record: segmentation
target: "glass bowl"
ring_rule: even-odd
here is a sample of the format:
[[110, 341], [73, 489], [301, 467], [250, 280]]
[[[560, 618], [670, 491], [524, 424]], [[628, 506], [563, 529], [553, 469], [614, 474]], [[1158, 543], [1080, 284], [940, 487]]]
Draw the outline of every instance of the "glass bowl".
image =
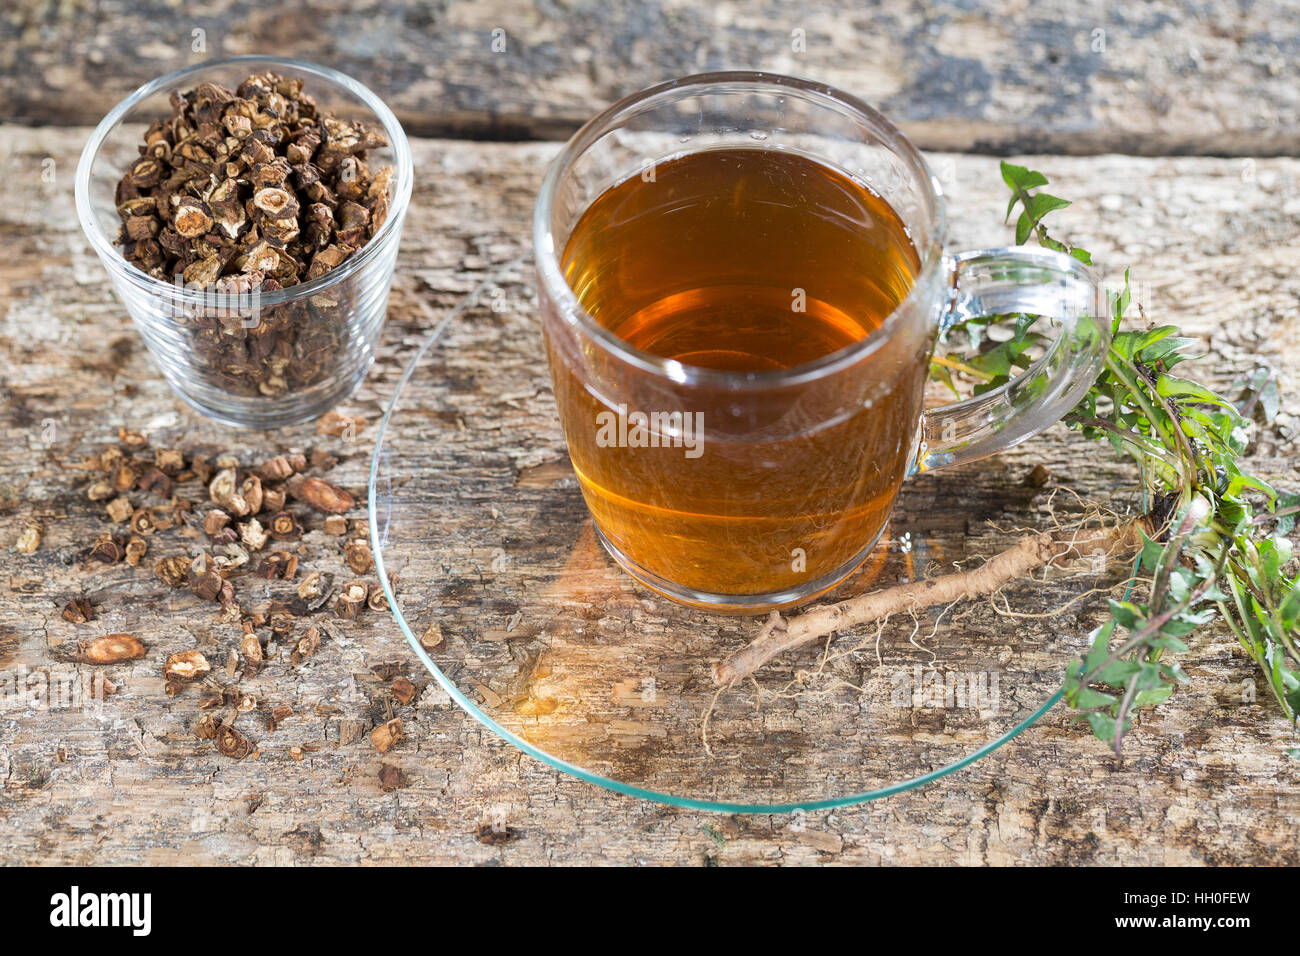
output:
[[[733, 689], [721, 691], [712, 683], [712, 665], [756, 637], [763, 619], [712, 614], [674, 604], [623, 573], [599, 544], [569, 463], [544, 362], [535, 278], [522, 259], [499, 269], [443, 317], [406, 368], [379, 427], [369, 482], [370, 528], [378, 575], [400, 629], [434, 679], [421, 695], [421, 708], [459, 707], [520, 750], [564, 772], [612, 790], [683, 807], [753, 813], [822, 809], [858, 803], [928, 784], [968, 765], [1023, 732], [1058, 702], [1065, 665], [1086, 647], [1098, 614], [1095, 602], [1073, 600], [1099, 581], [1065, 577], [1013, 583], [993, 602], [977, 602], [897, 617], [779, 658]], [[990, 493], [967, 469], [916, 478], [904, 486], [891, 526], [865, 567], [824, 598], [827, 602], [981, 559], [1006, 546], [1007, 534], [980, 522], [971, 507]], [[1003, 521], [1032, 526], [1043, 509], [1022, 496]], [[1034, 603], [1062, 608], [1052, 615], [999, 615]], [[1006, 471], [985, 466], [995, 483], [1006, 484]]]
[[[377, 95], [350, 77], [328, 68], [293, 59], [261, 56], [239, 56], [185, 67], [143, 85], [109, 112], [93, 132], [82, 153], [75, 176], [76, 204], [81, 225], [146, 343], [156, 365], [179, 396], [207, 416], [230, 425], [271, 428], [316, 418], [345, 398], [362, 382], [373, 361], [373, 347], [383, 325], [401, 231], [412, 189], [412, 159], [407, 139], [396, 117]], [[173, 90], [188, 90], [209, 81], [232, 89], [250, 75], [265, 71], [304, 80], [304, 90], [322, 110], [384, 130], [390, 146], [370, 151], [367, 163], [374, 169], [392, 165], [388, 216], [374, 237], [341, 264], [320, 277], [276, 291], [238, 294], [218, 293], [157, 280], [126, 260], [117, 244], [119, 220], [114, 191], [129, 163], [138, 158], [143, 131], [154, 118], [171, 115], [168, 97]], [[264, 368], [268, 332], [275, 334], [275, 357], [287, 371], [272, 377], [247, 372], [249, 368]]]

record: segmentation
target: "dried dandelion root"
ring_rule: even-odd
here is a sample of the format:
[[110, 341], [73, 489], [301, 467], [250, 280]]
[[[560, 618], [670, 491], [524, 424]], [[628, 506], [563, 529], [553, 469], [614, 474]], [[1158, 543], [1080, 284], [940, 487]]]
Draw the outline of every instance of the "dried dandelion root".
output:
[[713, 666], [713, 681], [721, 687], [731, 687], [748, 677], [773, 658], [835, 632], [886, 618], [892, 614], [993, 594], [1008, 583], [1044, 565], [1060, 567], [1101, 552], [1108, 556], [1135, 553], [1142, 545], [1141, 533], [1152, 534], [1153, 524], [1145, 515], [1103, 530], [1069, 530], [1039, 533], [1024, 537], [1012, 547], [992, 557], [978, 568], [894, 586], [834, 604], [815, 607], [787, 620], [774, 610], [755, 640], [741, 650]]

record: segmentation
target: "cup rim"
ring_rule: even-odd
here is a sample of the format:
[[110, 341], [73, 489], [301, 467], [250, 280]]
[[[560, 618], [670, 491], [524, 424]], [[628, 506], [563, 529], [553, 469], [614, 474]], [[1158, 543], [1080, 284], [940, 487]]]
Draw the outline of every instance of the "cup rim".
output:
[[157, 92], [180, 88], [182, 82], [212, 70], [242, 64], [260, 64], [273, 71], [283, 70], [311, 76], [355, 95], [375, 116], [383, 126], [393, 153], [396, 173], [388, 216], [377, 234], [339, 266], [314, 279], [279, 290], [258, 293], [259, 308], [275, 306], [323, 292], [354, 275], [378, 257], [400, 227], [413, 190], [413, 160], [408, 140], [396, 116], [378, 95], [357, 80], [332, 68], [295, 58], [255, 54], [245, 54], [200, 62], [167, 73], [143, 84], [114, 106], [96, 126], [80, 155], [74, 182], [75, 201], [82, 230], [109, 270], [146, 291], [200, 308], [220, 307], [224, 302], [239, 303], [240, 294], [215, 292], [157, 279], [127, 260], [101, 227], [90, 203], [90, 181], [93, 164], [108, 136], [136, 105]]
[[[898, 127], [860, 99], [827, 84], [790, 76], [759, 71], [721, 71], [693, 75], [664, 82], [618, 100], [587, 121], [570, 139], [548, 167], [534, 207], [533, 234], [536, 264], [543, 289], [555, 299], [563, 316], [604, 349], [637, 368], [680, 384], [707, 385], [734, 388], [763, 388], [800, 384], [837, 371], [871, 354], [890, 338], [903, 315], [929, 293], [927, 278], [942, 266], [947, 236], [947, 223], [942, 186], [915, 145]], [[921, 264], [912, 287], [877, 328], [860, 340], [820, 358], [781, 370], [739, 373], [690, 365], [636, 348], [596, 321], [578, 300], [562, 273], [549, 221], [561, 179], [571, 166], [614, 122], [628, 117], [657, 100], [668, 101], [712, 88], [724, 90], [731, 85], [737, 91], [794, 92], [853, 113], [912, 168], [918, 179], [927, 184], [934, 229], [925, 249], [917, 249]]]

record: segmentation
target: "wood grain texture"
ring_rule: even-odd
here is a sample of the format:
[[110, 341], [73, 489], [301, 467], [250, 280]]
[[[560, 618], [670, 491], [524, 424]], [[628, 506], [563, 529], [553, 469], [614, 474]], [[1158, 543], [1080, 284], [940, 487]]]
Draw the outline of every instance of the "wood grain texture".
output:
[[276, 52], [323, 63], [352, 74], [384, 96], [413, 134], [500, 139], [560, 138], [610, 101], [666, 79], [709, 70], [758, 69], [801, 75], [838, 86], [880, 106], [924, 147], [964, 151], [1124, 152], [1134, 154], [1297, 155], [1300, 151], [1300, 23], [1289, 0], [1117, 3], [1112, 0], [996, 0], [992, 3], [840, 0], [800, 10], [780, 0], [695, 4], [663, 0], [548, 0], [531, 4], [515, 0], [412, 4], [391, 0], [318, 0], [293, 8], [225, 0], [203, 6], [54, 3], [14, 0], [0, 19], [0, 119], [36, 124], [92, 124], [136, 85], [191, 62], [232, 54]]
[[[250, 685], [267, 704], [288, 703], [297, 714], [272, 734], [249, 722], [260, 756], [235, 763], [192, 736], [195, 696], [165, 697], [159, 672], [167, 653], [198, 646], [220, 661], [236, 635], [215, 622], [211, 608], [176, 600], [145, 575], [85, 569], [80, 554], [103, 524], [100, 507], [85, 500], [71, 467], [112, 441], [119, 424], [146, 430], [158, 446], [212, 444], [254, 461], [289, 446], [323, 445], [342, 458], [331, 479], [362, 492], [374, 426], [354, 444], [316, 436], [309, 425], [268, 435], [232, 432], [198, 418], [163, 385], [75, 222], [70, 171], [88, 131], [5, 127], [0, 165], [0, 540], [6, 565], [0, 597], [0, 673], [66, 671], [55, 658], [88, 634], [129, 630], [150, 647], [146, 659], [107, 670], [121, 689], [97, 712], [34, 707], [0, 711], [0, 823], [6, 834], [0, 862], [530, 863], [1297, 863], [1297, 762], [1284, 753], [1295, 737], [1266, 699], [1249, 700], [1253, 668], [1221, 630], [1199, 633], [1186, 662], [1192, 683], [1140, 723], [1121, 762], [1059, 710], [996, 753], [935, 786], [858, 808], [809, 814], [802, 830], [784, 816], [731, 817], [677, 810], [610, 794], [565, 776], [513, 750], [457, 710], [430, 705], [400, 710], [409, 736], [383, 758], [409, 775], [411, 787], [385, 794], [378, 783], [379, 758], [364, 733], [379, 715], [385, 683], [372, 668], [392, 661], [423, 689], [429, 683], [390, 620], [378, 614], [340, 625], [307, 667], [270, 667]], [[1111, 273], [1131, 263], [1148, 318], [1179, 323], [1206, 341], [1198, 373], [1222, 384], [1263, 362], [1279, 371], [1286, 407], [1260, 440], [1255, 466], [1264, 476], [1294, 485], [1300, 428], [1295, 375], [1300, 366], [1300, 284], [1293, 253], [1300, 234], [1300, 161], [1030, 157], [1076, 205], [1060, 214], [1059, 228], [1089, 247]], [[434, 321], [490, 267], [524, 252], [532, 197], [554, 147], [422, 140], [413, 143], [423, 176], [408, 217], [388, 322], [374, 371], [345, 409], [375, 422], [404, 365]], [[1033, 464], [1046, 463], [1060, 485], [1102, 501], [1130, 487], [1128, 471], [1057, 428], [1004, 456], [915, 481], [909, 521], [959, 553], [981, 552], [1004, 538], [984, 524], [1035, 526], [1043, 520], [1042, 502], [1018, 483]], [[931, 158], [949, 193], [954, 247], [996, 245], [1007, 239], [995, 160], [938, 153]], [[64, 600], [80, 592], [96, 596], [101, 618], [79, 627], [59, 618]], [[512, 393], [508, 363], [468, 369], [485, 397]], [[25, 518], [43, 515], [45, 542], [32, 556], [11, 550]], [[542, 490], [563, 476], [557, 466], [542, 462], [520, 466], [518, 482]], [[1006, 632], [1006, 622], [983, 611], [968, 618], [973, 635], [989, 641]], [[309, 535], [317, 568], [341, 572], [337, 544]], [[496, 846], [479, 841], [476, 828], [495, 819], [508, 825], [510, 839]], [[574, 534], [562, 512], [550, 532]], [[448, 423], [429, 415], [431, 442]], [[46, 158], [57, 171], [53, 184], [40, 178]]]

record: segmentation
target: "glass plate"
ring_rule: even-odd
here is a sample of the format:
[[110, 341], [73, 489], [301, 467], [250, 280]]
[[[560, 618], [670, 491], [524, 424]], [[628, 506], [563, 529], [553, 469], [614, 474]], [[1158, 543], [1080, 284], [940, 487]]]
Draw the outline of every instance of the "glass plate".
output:
[[[631, 580], [601, 548], [569, 464], [546, 369], [531, 265], [520, 259], [501, 268], [441, 319], [405, 370], [380, 426], [368, 487], [372, 544], [392, 612], [412, 648], [447, 695], [469, 714], [525, 753], [588, 782], [650, 800], [728, 812], [770, 812], [847, 806], [924, 785], [978, 760], [1031, 725], [1057, 702], [1064, 666], [1086, 646], [1090, 600], [1074, 601], [1098, 579], [1065, 578], [1015, 584], [996, 599], [897, 615], [882, 626], [849, 631], [771, 662], [749, 681], [721, 693], [712, 683], [711, 666], [755, 637], [763, 619], [714, 615], [678, 606]], [[866, 565], [822, 600], [834, 600], [985, 557], [1007, 546], [1009, 534], [984, 519], [1041, 528], [1042, 508], [1031, 491], [1002, 492], [998, 511], [978, 513], [1030, 466], [1020, 463], [921, 475], [906, 481], [889, 528]], [[1012, 608], [1051, 606], [1059, 613], [1010, 617]]]

